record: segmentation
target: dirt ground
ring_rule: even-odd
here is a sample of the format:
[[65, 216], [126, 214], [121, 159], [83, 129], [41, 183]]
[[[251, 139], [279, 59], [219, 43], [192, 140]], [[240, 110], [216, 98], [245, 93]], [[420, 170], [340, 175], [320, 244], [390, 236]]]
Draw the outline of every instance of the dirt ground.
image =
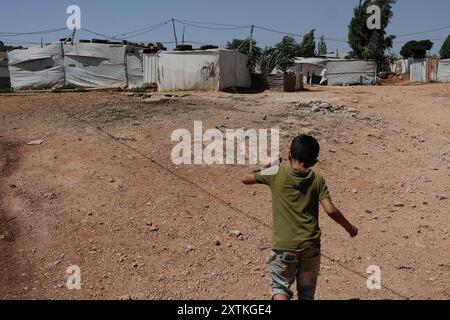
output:
[[[318, 299], [450, 299], [450, 181], [450, 85], [433, 84], [409, 86], [344, 87], [314, 87], [306, 92], [243, 94], [189, 92], [172, 96], [154, 94], [150, 100], [118, 93], [42, 93], [0, 96], [0, 299], [269, 299], [268, 259], [271, 243], [271, 193], [265, 186], [247, 187], [240, 184], [240, 175], [246, 171], [243, 166], [174, 166], [170, 159], [173, 143], [170, 138], [173, 130], [181, 128], [193, 130], [193, 120], [202, 120], [205, 128], [280, 128], [283, 150], [299, 132], [313, 133], [320, 141], [322, 150], [317, 170], [326, 178], [334, 200], [342, 210], [360, 229], [360, 235], [353, 240], [322, 212], [323, 256], [317, 294]], [[297, 102], [315, 99], [350, 107], [339, 112], [311, 111], [296, 107]], [[381, 267], [382, 290], [368, 290], [366, 269], [373, 264]], [[82, 290], [66, 289], [67, 268], [73, 265], [80, 266]], [[36, 139], [45, 139], [41, 145], [26, 145]], [[232, 230], [239, 230], [243, 235], [237, 238]]]

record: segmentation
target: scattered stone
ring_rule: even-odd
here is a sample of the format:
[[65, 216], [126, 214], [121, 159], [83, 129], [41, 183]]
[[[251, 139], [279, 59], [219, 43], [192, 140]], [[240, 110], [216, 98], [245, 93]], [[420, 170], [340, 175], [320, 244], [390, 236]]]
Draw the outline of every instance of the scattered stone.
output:
[[399, 200], [398, 200], [394, 202], [394, 206], [397, 207], [403, 207], [405, 206], [403, 202]]
[[28, 145], [40, 145], [44, 143], [46, 141], [43, 139], [39, 139], [37, 140], [32, 141], [28, 143], [26, 144]]
[[448, 200], [448, 195], [444, 194], [440, 194], [439, 196], [438, 194], [438, 199], [441, 200]]
[[239, 230], [234, 230], [230, 232], [231, 235], [237, 237], [238, 237], [242, 236], [242, 232]]
[[214, 241], [214, 245], [218, 246], [222, 246], [221, 245], [220, 239], [219, 241], [218, 239]]

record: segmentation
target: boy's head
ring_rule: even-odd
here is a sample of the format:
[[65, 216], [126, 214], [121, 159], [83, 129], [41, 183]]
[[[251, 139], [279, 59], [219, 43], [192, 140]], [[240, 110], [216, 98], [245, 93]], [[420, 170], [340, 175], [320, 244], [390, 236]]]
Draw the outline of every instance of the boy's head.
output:
[[289, 158], [290, 162], [295, 161], [302, 164], [307, 168], [312, 167], [318, 162], [318, 158], [320, 150], [320, 146], [318, 142], [314, 137], [307, 135], [300, 135], [294, 139], [291, 145]]

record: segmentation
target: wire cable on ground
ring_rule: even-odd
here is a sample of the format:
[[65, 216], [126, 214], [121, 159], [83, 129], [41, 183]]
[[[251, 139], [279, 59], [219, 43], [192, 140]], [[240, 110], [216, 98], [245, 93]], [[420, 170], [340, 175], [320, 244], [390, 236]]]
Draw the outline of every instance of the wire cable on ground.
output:
[[[205, 194], [221, 203], [225, 206], [241, 214], [251, 220], [266, 228], [271, 229], [271, 226], [267, 223], [260, 219], [236, 207], [229, 202], [212, 193], [198, 184], [184, 177], [145, 154], [139, 150], [118, 139], [112, 134], [101, 127], [97, 126], [86, 120], [76, 116], [62, 108], [60, 108], [61, 111], [71, 118], [83, 123], [97, 130], [117, 143], [123, 146], [129, 150], [139, 155], [152, 163], [161, 169], [190, 185], [191, 185]], [[330, 261], [335, 263], [344, 269], [366, 280], [367, 280], [367, 276], [364, 274], [354, 270], [348, 267], [344, 264], [331, 257], [325, 253], [321, 255]], [[409, 298], [402, 294], [382, 284], [382, 287], [397, 296], [408, 301]]]

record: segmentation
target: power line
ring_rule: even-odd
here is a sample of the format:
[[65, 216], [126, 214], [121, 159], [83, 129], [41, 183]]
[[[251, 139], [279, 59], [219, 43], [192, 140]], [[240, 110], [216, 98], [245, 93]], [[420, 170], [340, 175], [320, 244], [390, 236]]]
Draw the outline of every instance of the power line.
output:
[[[151, 32], [155, 30], [159, 29], [164, 26], [168, 24], [171, 21], [169, 20], [167, 21], [166, 21], [154, 26], [153, 27], [139, 33], [133, 35], [129, 35], [121, 38], [117, 38], [116, 36], [112, 37], [115, 39], [121, 39], [123, 40], [127, 38], [134, 38]], [[131, 34], [133, 33], [128, 33]]]
[[450, 25], [446, 26], [445, 26], [437, 28], [431, 29], [424, 31], [412, 33], [407, 34], [403, 34], [396, 36], [397, 38], [410, 36], [422, 34], [438, 31], [450, 28]]
[[195, 24], [190, 23], [185, 21], [175, 19], [175, 21], [176, 21], [182, 24], [193, 27], [201, 29], [216, 30], [229, 30], [246, 29], [251, 27], [250, 25], [248, 26], [237, 26], [219, 27], [215, 27], [203, 26]]
[[63, 30], [67, 30], [67, 28], [58, 28], [56, 29], [52, 29], [39, 31], [27, 32], [0, 32], [0, 36], [4, 37], [5, 36], [20, 36], [29, 35], [46, 34], [58, 32]]
[[131, 35], [137, 33], [143, 32], [153, 28], [156, 27], [163, 25], [171, 21], [169, 20], [165, 20], [167, 21], [160, 22], [160, 23], [149, 26], [139, 29], [135, 30], [125, 33], [118, 34], [113, 37], [125, 37], [129, 35]]
[[[288, 32], [277, 30], [269, 28], [256, 25], [254, 26], [257, 30], [258, 29], [270, 32], [275, 33], [286, 35], [291, 35], [289, 36], [304, 38], [305, 36], [305, 35]], [[327, 41], [342, 42], [346, 42], [348, 41], [344, 39], [332, 38], [325, 38], [323, 39]], [[314, 39], [318, 40], [321, 38], [316, 38]]]
[[225, 24], [219, 23], [203, 22], [188, 20], [177, 20], [179, 21], [196, 24], [212, 25], [216, 26], [231, 27], [240, 27], [247, 28], [251, 26], [236, 25], [234, 24]]

